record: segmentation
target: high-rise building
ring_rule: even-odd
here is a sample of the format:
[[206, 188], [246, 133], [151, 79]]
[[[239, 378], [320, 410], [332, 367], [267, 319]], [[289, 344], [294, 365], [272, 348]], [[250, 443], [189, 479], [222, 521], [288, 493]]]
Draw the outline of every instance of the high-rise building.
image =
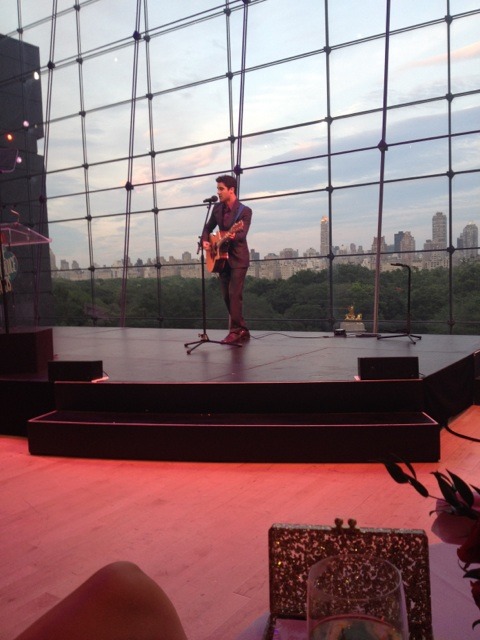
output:
[[410, 231], [405, 231], [401, 240], [400, 245], [401, 256], [401, 260], [407, 264], [411, 264], [413, 262], [415, 255], [415, 241], [414, 237]]
[[281, 273], [279, 261], [279, 256], [273, 253], [269, 253], [265, 255], [264, 260], [260, 264], [260, 277], [270, 279], [281, 279], [282, 276]]
[[260, 253], [254, 250], [255, 249], [250, 249], [250, 263], [248, 271], [248, 275], [252, 276], [257, 278], [260, 277]]
[[463, 252], [462, 253], [462, 257], [466, 259], [476, 258], [478, 255], [478, 227], [474, 222], [469, 222], [464, 228], [461, 235]]
[[329, 232], [329, 223], [328, 219], [325, 215], [321, 220], [320, 225], [320, 252], [322, 256], [326, 256], [330, 253]]
[[[380, 242], [380, 246], [378, 247], [378, 238], [376, 237], [373, 238], [371, 249], [372, 256], [370, 258], [370, 267], [375, 268], [377, 248], [378, 248], [382, 254], [386, 252], [387, 248], [385, 237], [381, 236]], [[381, 257], [384, 259], [384, 256]]]
[[394, 252], [398, 254], [401, 250], [401, 245], [404, 235], [404, 231], [400, 231], [394, 234]]
[[298, 251], [297, 249], [289, 248], [285, 248], [280, 251], [280, 258], [285, 259], [291, 259], [298, 258]]
[[441, 212], [436, 212], [432, 218], [432, 241], [437, 248], [441, 249], [447, 247], [447, 218], [445, 214]]
[[432, 218], [432, 240], [427, 240], [424, 244], [424, 249], [426, 252], [423, 256], [423, 267], [427, 269], [433, 269], [439, 267], [447, 267], [449, 258], [446, 250], [447, 246], [447, 218], [445, 214], [441, 212], [436, 212]]
[[329, 225], [329, 221], [327, 217], [323, 216], [320, 223], [320, 255], [325, 256], [322, 260], [322, 267], [328, 267], [328, 259], [326, 258], [330, 253]]
[[299, 269], [298, 260], [297, 262], [298, 254], [298, 250], [291, 248], [285, 248], [279, 252], [280, 258], [279, 265], [281, 273], [281, 278], [286, 279], [295, 274]]

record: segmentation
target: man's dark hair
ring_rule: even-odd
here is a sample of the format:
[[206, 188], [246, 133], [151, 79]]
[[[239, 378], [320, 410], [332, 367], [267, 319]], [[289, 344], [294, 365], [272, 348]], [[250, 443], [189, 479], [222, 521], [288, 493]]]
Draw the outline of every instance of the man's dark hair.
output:
[[222, 183], [228, 188], [234, 188], [235, 194], [237, 191], [237, 181], [235, 177], [228, 175], [222, 175], [216, 178], [216, 183]]

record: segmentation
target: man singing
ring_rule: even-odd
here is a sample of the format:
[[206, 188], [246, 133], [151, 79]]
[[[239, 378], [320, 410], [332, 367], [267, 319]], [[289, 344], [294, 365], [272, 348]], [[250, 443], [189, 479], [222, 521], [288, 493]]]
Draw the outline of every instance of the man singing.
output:
[[[249, 251], [246, 237], [251, 223], [252, 210], [239, 201], [236, 194], [237, 182], [235, 178], [229, 175], [223, 175], [216, 178], [218, 199], [204, 228], [202, 235], [203, 246], [206, 251], [210, 250], [209, 236], [217, 225], [221, 232], [227, 232], [228, 240], [222, 245], [228, 253], [228, 258], [219, 274], [222, 295], [229, 314], [229, 333], [221, 342], [225, 344], [238, 343], [248, 339], [250, 335], [243, 316], [243, 287], [249, 263]], [[236, 230], [231, 230], [235, 224]]]

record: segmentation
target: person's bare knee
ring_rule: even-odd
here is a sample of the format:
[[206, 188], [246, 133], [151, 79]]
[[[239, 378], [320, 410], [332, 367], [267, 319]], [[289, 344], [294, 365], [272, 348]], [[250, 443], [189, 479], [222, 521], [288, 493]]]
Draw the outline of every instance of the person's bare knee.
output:
[[90, 577], [86, 583], [89, 589], [98, 590], [104, 598], [112, 598], [115, 602], [119, 602], [124, 598], [129, 599], [137, 591], [142, 591], [148, 586], [149, 588], [151, 579], [134, 563], [126, 561], [118, 561], [106, 565], [100, 569]]
[[134, 563], [123, 561], [118, 561], [105, 566], [92, 576], [92, 587], [96, 593], [96, 597], [103, 601], [102, 608], [110, 610], [110, 615], [122, 625], [124, 629], [129, 628], [138, 630], [142, 629], [147, 633], [154, 630], [158, 633], [161, 629], [166, 638], [171, 637], [165, 632], [176, 627], [181, 627], [176, 611], [167, 595], [159, 586]]
[[121, 561], [109, 564], [99, 570], [22, 634], [16, 640], [59, 640], [67, 637], [72, 640], [83, 640], [89, 637], [94, 637], [99, 640], [187, 640], [175, 608], [163, 590], [134, 563]]

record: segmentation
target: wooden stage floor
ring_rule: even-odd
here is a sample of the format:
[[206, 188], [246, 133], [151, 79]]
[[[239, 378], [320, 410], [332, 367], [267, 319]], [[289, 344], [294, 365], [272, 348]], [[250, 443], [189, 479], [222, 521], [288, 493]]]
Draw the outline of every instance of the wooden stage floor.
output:
[[406, 337], [379, 339], [372, 337], [335, 337], [329, 333], [275, 332], [253, 332], [250, 340], [240, 348], [217, 344], [225, 335], [225, 331], [213, 330], [208, 332], [209, 342], [202, 343], [189, 355], [184, 345], [199, 339], [199, 330], [72, 327], [54, 327], [53, 332], [54, 359], [69, 361], [102, 361], [104, 372], [110, 381], [142, 382], [303, 382], [352, 380], [358, 374], [358, 358], [418, 356], [420, 377], [429, 376], [480, 350], [480, 336], [424, 335], [415, 345]]

